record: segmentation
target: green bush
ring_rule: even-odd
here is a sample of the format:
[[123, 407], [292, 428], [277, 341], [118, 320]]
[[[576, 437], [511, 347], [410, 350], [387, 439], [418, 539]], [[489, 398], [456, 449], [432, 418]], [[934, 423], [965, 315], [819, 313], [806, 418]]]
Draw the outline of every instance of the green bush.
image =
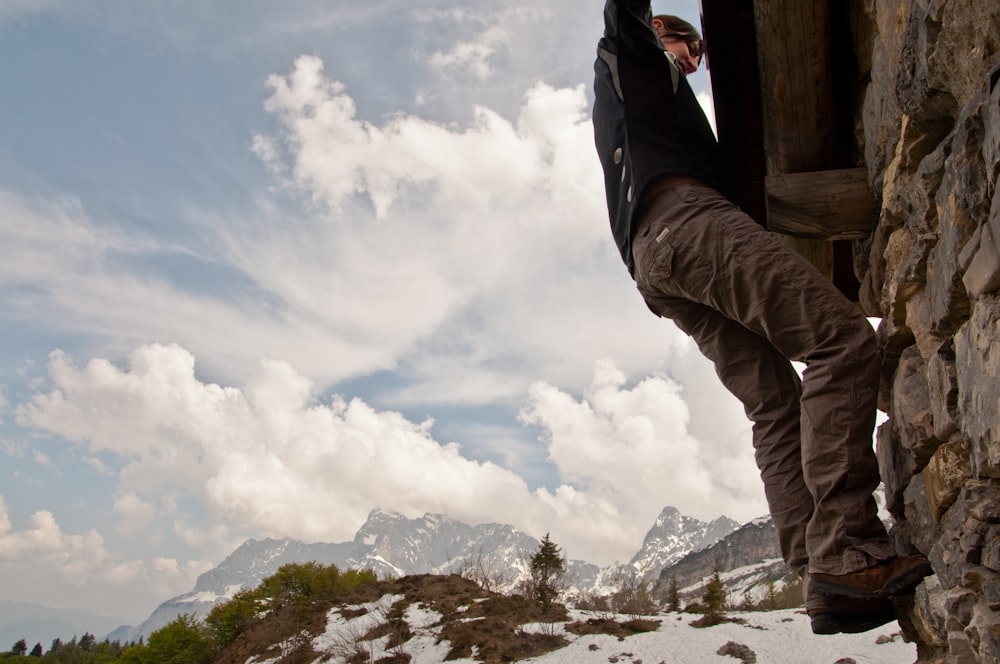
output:
[[260, 601], [256, 590], [245, 589], [239, 591], [227, 602], [214, 606], [205, 617], [205, 624], [210, 629], [215, 640], [221, 645], [227, 644], [231, 642], [254, 623], [258, 619], [260, 611], [259, 605]]
[[137, 645], [127, 648], [119, 661], [124, 664], [210, 664], [214, 658], [217, 649], [209, 629], [194, 617], [185, 614], [153, 633], [145, 645]]
[[332, 601], [351, 589], [378, 581], [375, 575], [371, 570], [348, 570], [342, 573], [336, 565], [323, 565], [314, 562], [285, 564], [253, 590], [247, 589], [238, 592], [228, 601], [213, 607], [205, 618], [205, 623], [220, 648], [232, 642], [264, 615], [289, 606], [304, 607], [317, 602]]

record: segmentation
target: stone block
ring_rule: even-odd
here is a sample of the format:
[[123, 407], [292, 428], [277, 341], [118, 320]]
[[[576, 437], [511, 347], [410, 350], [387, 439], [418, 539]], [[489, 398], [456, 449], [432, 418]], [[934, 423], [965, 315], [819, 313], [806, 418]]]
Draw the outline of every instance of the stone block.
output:
[[997, 27], [1000, 23], [1000, 5], [991, 0], [966, 0], [962, 2], [934, 0], [928, 4], [939, 6], [941, 31], [937, 35], [933, 49], [928, 51], [927, 76], [929, 86], [948, 91], [956, 100], [967, 100], [980, 91], [986, 90], [991, 68], [997, 64]]
[[951, 146], [951, 153], [945, 161], [945, 174], [935, 199], [938, 210], [939, 226], [938, 241], [928, 257], [927, 276], [932, 325], [937, 333], [945, 337], [955, 332], [968, 317], [970, 305], [958, 259], [960, 253], [979, 227], [987, 220], [989, 195], [985, 167], [980, 151], [984, 134], [982, 110], [986, 103], [986, 95], [979, 95], [963, 108]]
[[939, 37], [942, 32], [942, 24], [939, 12], [917, 10], [912, 12], [903, 42], [903, 49], [900, 55], [900, 72], [896, 84], [896, 90], [902, 112], [912, 115], [923, 124], [950, 122], [950, 117], [954, 115], [955, 100], [929, 68], [939, 47]]
[[1000, 579], [992, 579], [983, 583], [981, 588], [982, 594], [985, 602], [992, 610], [996, 610], [1000, 609]]
[[[939, 523], [942, 514], [935, 514], [936, 505], [931, 501], [931, 493], [927, 488], [926, 471], [914, 478], [904, 490], [902, 499], [904, 506], [903, 512], [905, 517], [893, 530], [894, 535], [897, 531], [902, 531], [908, 539], [908, 543], [921, 552], [927, 555], [942, 536], [942, 528]], [[906, 551], [905, 542], [896, 541], [897, 550]]]
[[906, 325], [913, 333], [916, 345], [922, 355], [925, 359], [933, 356], [940, 345], [951, 337], [943, 337], [936, 333], [932, 323], [930, 311], [930, 300], [926, 290], [922, 289], [913, 294], [906, 302]]
[[914, 252], [917, 247], [913, 233], [904, 226], [893, 231], [888, 240], [884, 253], [885, 265], [885, 278], [881, 300], [886, 317], [899, 327], [905, 325], [906, 317], [906, 301], [921, 288], [925, 280], [923, 273], [916, 274]]
[[949, 632], [947, 637], [948, 643], [947, 664], [982, 664], [978, 656], [972, 646], [967, 635], [963, 632]]
[[965, 631], [970, 643], [977, 652], [981, 663], [995, 663], [997, 655], [995, 637], [997, 633], [996, 629], [1000, 622], [1000, 615], [983, 600], [978, 602], [974, 610], [971, 622]]
[[889, 165], [883, 193], [882, 222], [892, 229], [903, 226], [907, 227], [913, 235], [926, 241], [937, 237], [938, 213], [934, 197], [940, 187], [945, 171], [945, 157], [949, 144], [946, 134], [940, 135], [936, 132], [929, 136], [904, 114], [896, 158]]
[[972, 472], [978, 477], [1000, 477], [1000, 369], [1000, 344], [995, 343], [1000, 336], [1000, 296], [991, 293], [977, 301], [973, 317], [955, 335], [956, 375], [958, 390], [958, 408], [965, 436], [969, 443], [972, 462]]
[[1000, 660], [1000, 622], [989, 625], [983, 632], [982, 637], [983, 644], [980, 647], [980, 655], [982, 664], [997, 664]]
[[1000, 248], [989, 223], [978, 229], [975, 238], [968, 245], [974, 247], [971, 256], [960, 256], [960, 262], [963, 258], [969, 262], [964, 267], [963, 282], [971, 298], [977, 298], [984, 294], [1000, 290]]
[[895, 516], [901, 516], [904, 512], [904, 492], [917, 470], [915, 463], [911, 455], [906, 453], [899, 442], [898, 435], [891, 420], [880, 425], [876, 433], [876, 454], [878, 461], [880, 474], [883, 484], [886, 502], [886, 509]]
[[870, 82], [865, 92], [863, 106], [865, 161], [873, 175], [873, 189], [880, 194], [883, 174], [892, 158], [899, 139], [901, 113], [896, 96], [896, 80], [898, 75], [902, 50], [911, 11], [911, 4], [907, 2], [892, 3], [880, 2], [875, 5], [875, 21], [878, 27], [873, 33], [879, 35], [872, 45]]
[[949, 631], [963, 629], [972, 622], [973, 613], [977, 600], [976, 594], [970, 590], [964, 588], [951, 591], [945, 595], [945, 613], [948, 617], [947, 627]]
[[1000, 589], [1000, 575], [984, 566], [976, 564], [971, 564], [964, 570], [963, 575], [962, 586], [973, 591], [974, 593], [979, 594], [983, 593], [983, 588], [990, 584], [996, 584]]
[[928, 557], [943, 587], [951, 589], [959, 585], [962, 577], [961, 573], [964, 567], [959, 543], [957, 539], [943, 535], [933, 546], [929, 552]]
[[907, 327], [894, 324], [889, 318], [882, 318], [876, 333], [878, 346], [883, 358], [883, 364], [880, 379], [878, 398], [878, 408], [884, 412], [889, 412], [892, 401], [893, 381], [902, 352], [914, 344], [915, 340], [913, 333]]
[[947, 632], [945, 628], [945, 621], [947, 617], [946, 604], [946, 594], [935, 575], [927, 578], [918, 586], [914, 594], [894, 598], [900, 626], [906, 639], [919, 643], [922, 651], [945, 651], [947, 646]]
[[935, 353], [929, 357], [927, 364], [928, 387], [935, 437], [942, 441], [947, 440], [959, 430], [958, 417], [958, 390], [953, 339], [949, 339], [938, 347]]
[[963, 439], [958, 435], [956, 439], [940, 446], [922, 472], [923, 484], [922, 488], [925, 494], [931, 520], [937, 522], [955, 501], [962, 487], [971, 474], [971, 464], [968, 449]]
[[962, 488], [957, 499], [940, 521], [940, 535], [928, 555], [943, 587], [953, 588], [962, 584], [963, 579], [973, 566], [978, 566], [982, 560], [984, 543], [988, 530], [1000, 520], [1000, 489], [995, 481], [969, 480]]
[[1000, 526], [995, 525], [988, 528], [987, 532], [984, 539], [982, 558], [982, 562], [983, 566], [995, 571], [1000, 572]]
[[913, 458], [916, 470], [922, 470], [941, 443], [934, 434], [934, 423], [931, 411], [929, 387], [927, 377], [927, 366], [917, 346], [911, 346], [902, 353], [894, 380], [891, 416], [896, 424], [901, 445]]
[[[995, 187], [1000, 169], [1000, 63], [998, 63], [988, 77], [987, 86], [990, 92], [989, 102], [984, 110], [984, 139], [982, 147], [982, 153], [985, 165], [990, 176], [990, 183]], [[996, 196], [993, 203], [996, 209]]]

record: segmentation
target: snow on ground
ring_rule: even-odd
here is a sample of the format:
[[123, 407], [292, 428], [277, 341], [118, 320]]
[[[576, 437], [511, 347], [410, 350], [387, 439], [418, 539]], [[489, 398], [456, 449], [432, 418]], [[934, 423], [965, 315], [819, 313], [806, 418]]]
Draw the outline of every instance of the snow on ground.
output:
[[[689, 623], [697, 617], [689, 614], [665, 614], [656, 618], [664, 620], [658, 631], [634, 635], [623, 640], [607, 635], [589, 635], [577, 637], [568, 647], [523, 662], [535, 664], [604, 664], [615, 660], [621, 664], [674, 664], [739, 663], [738, 659], [718, 654], [719, 649], [730, 641], [747, 646], [754, 652], [759, 664], [832, 664], [848, 656], [860, 664], [910, 664], [916, 661], [916, 645], [906, 643], [897, 635], [895, 641], [878, 644], [879, 635], [889, 637], [900, 629], [895, 623], [862, 634], [850, 635], [816, 636], [812, 634], [807, 616], [796, 609], [769, 612], [731, 613], [730, 617], [742, 617], [747, 624], [726, 623], [708, 628], [693, 628]], [[463, 660], [461, 664], [470, 664], [475, 660]]]
[[[808, 617], [801, 610], [789, 609], [771, 612], [729, 613], [730, 617], [743, 619], [745, 624], [727, 623], [707, 628], [694, 628], [689, 624], [698, 617], [691, 614], [665, 614], [652, 617], [663, 622], [657, 631], [633, 635], [622, 640], [611, 635], [592, 635], [578, 636], [565, 631], [563, 624], [528, 624], [523, 627], [526, 631], [561, 634], [572, 642], [566, 647], [522, 662], [526, 664], [673, 664], [739, 663], [733, 656], [717, 654], [729, 641], [745, 646], [754, 652], [759, 664], [833, 664], [845, 658], [851, 658], [859, 664], [910, 664], [916, 661], [916, 645], [902, 642], [895, 622], [862, 634], [848, 635], [816, 636], [811, 633]], [[398, 650], [411, 655], [411, 664], [443, 664], [450, 645], [446, 642], [438, 643], [433, 625], [440, 619], [440, 614], [412, 605], [407, 609], [406, 618], [414, 636]], [[347, 621], [332, 611], [327, 631], [313, 641], [316, 651], [342, 655], [329, 661], [342, 662], [344, 653], [336, 650], [371, 626], [372, 614], [377, 615], [392, 605], [392, 598], [388, 597], [369, 607], [372, 611], [369, 616]], [[607, 618], [608, 614], [571, 610], [571, 620], [586, 620], [594, 617]], [[390, 654], [378, 643], [370, 653], [371, 661]], [[476, 664], [476, 658], [450, 660], [450, 664]], [[617, 621], [628, 620], [626, 616], [616, 616]]]

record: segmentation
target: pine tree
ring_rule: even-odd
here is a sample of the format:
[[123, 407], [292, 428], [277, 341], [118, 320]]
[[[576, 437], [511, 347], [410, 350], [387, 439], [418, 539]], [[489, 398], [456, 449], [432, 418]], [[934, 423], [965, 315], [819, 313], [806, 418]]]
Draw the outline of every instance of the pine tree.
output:
[[40, 643], [36, 643], [30, 652], [30, 656], [39, 658], [42, 657], [43, 651], [42, 647]]
[[667, 593], [667, 607], [670, 612], [680, 612], [680, 599], [679, 592], [675, 575], [671, 575]]
[[27, 650], [27, 644], [25, 639], [21, 639], [14, 643], [10, 652], [15, 655], [22, 655], [26, 654]]
[[86, 631], [79, 641], [79, 646], [83, 651], [88, 652], [92, 651], [96, 643], [96, 637], [92, 634]]
[[764, 601], [764, 608], [767, 610], [775, 610], [778, 606], [778, 599], [776, 587], [774, 580], [768, 579], [766, 594]]
[[719, 570], [717, 568], [712, 577], [706, 585], [702, 598], [705, 608], [705, 618], [709, 624], [717, 624], [723, 620], [725, 613], [727, 594], [724, 582], [722, 581]]
[[565, 563], [558, 546], [551, 541], [547, 532], [537, 551], [530, 559], [531, 589], [532, 596], [541, 606], [543, 610], [549, 610], [558, 596], [565, 569]]

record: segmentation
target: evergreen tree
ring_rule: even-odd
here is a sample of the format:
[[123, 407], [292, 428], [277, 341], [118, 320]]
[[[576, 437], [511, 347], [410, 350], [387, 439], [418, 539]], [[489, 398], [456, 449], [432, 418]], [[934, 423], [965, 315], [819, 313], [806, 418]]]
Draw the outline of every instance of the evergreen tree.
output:
[[61, 639], [57, 637], [52, 641], [49, 652], [52, 653], [58, 652], [62, 649], [63, 645]]
[[96, 637], [88, 632], [85, 632], [79, 641], [79, 646], [83, 651], [88, 652], [92, 651], [96, 643]]
[[719, 570], [717, 568], [712, 577], [706, 585], [702, 598], [702, 601], [705, 607], [705, 614], [708, 624], [717, 624], [723, 620], [725, 613], [727, 594], [725, 585], [721, 578]]
[[25, 655], [27, 652], [27, 643], [25, 639], [21, 639], [14, 643], [10, 652], [15, 655]]
[[766, 610], [773, 610], [778, 608], [778, 599], [777, 592], [774, 580], [768, 578], [767, 589], [763, 604]]
[[30, 657], [36, 657], [40, 658], [44, 652], [40, 643], [36, 643], [32, 649], [30, 653]]
[[530, 558], [530, 573], [532, 598], [539, 602], [544, 610], [549, 609], [554, 603], [559, 593], [565, 569], [565, 563], [559, 547], [551, 541], [548, 532], [544, 537], [537, 552]]
[[675, 575], [671, 575], [668, 587], [667, 596], [667, 607], [670, 612], [680, 612], [680, 599], [679, 592]]

